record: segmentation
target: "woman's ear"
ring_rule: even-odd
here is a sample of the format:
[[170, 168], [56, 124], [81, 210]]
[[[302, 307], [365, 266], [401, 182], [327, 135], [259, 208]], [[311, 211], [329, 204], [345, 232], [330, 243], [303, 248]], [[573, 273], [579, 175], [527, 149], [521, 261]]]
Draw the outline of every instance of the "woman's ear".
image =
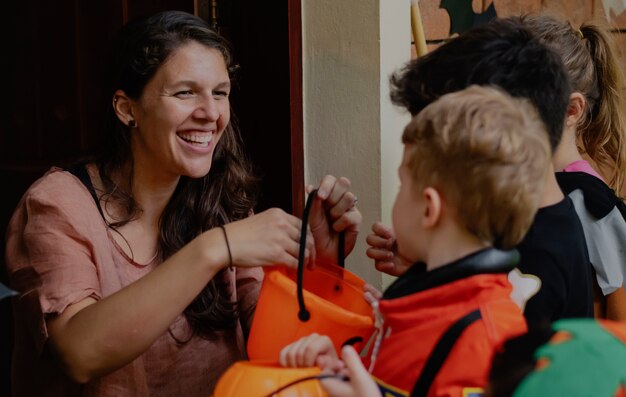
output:
[[435, 226], [439, 223], [441, 217], [442, 207], [442, 202], [440, 194], [437, 190], [431, 187], [426, 187], [423, 192], [423, 198], [425, 202], [424, 212], [422, 222], [423, 227], [427, 228], [431, 228]]
[[136, 121], [133, 112], [131, 99], [122, 90], [118, 90], [113, 94], [112, 102], [113, 108], [119, 120], [124, 124], [132, 128], [136, 126]]
[[587, 105], [584, 97], [581, 93], [577, 92], [573, 92], [570, 96], [567, 110], [566, 121], [566, 127], [576, 127], [580, 121], [583, 117], [586, 110]]

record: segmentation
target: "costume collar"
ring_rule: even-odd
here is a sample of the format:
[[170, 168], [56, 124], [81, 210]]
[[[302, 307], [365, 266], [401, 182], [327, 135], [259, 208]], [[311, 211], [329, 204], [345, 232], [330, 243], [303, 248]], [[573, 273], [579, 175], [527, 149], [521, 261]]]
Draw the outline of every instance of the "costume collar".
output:
[[395, 299], [436, 287], [478, 274], [492, 274], [509, 273], [519, 262], [520, 256], [516, 249], [505, 251], [492, 248], [488, 248], [473, 253], [455, 261], [428, 272], [424, 263], [417, 263], [412, 266], [390, 286], [384, 292], [383, 299]]
[[557, 181], [564, 193], [568, 194], [575, 190], [579, 189], [583, 190], [585, 206], [590, 213], [594, 215], [597, 219], [601, 219], [608, 215], [616, 206], [626, 220], [626, 207], [624, 203], [604, 181], [584, 172], [556, 172]]

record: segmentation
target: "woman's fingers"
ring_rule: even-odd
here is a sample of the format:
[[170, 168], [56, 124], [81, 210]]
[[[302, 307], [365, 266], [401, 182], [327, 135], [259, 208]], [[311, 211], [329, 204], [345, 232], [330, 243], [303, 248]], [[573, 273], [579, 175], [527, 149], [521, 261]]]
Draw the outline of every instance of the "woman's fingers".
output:
[[[337, 182], [337, 178], [331, 175], [327, 175], [322, 178], [318, 188], [317, 196], [323, 200], [330, 199], [333, 191]], [[335, 193], [336, 198], [337, 193]]]
[[337, 178], [331, 175], [326, 175], [320, 183], [317, 194], [317, 197], [323, 201], [323, 206], [331, 219], [331, 223], [340, 217], [355, 206], [357, 199], [355, 194], [350, 191], [351, 183], [346, 177]]
[[340, 217], [336, 219], [332, 225], [333, 230], [337, 232], [346, 231], [357, 232], [358, 234], [359, 227], [362, 221], [363, 217], [360, 211], [355, 207], [354, 207], [349, 210], [343, 213]]
[[[279, 209], [273, 208], [242, 220], [228, 224], [226, 228], [234, 264], [242, 266], [257, 266], [277, 264], [282, 264], [293, 267], [297, 266], [300, 248], [300, 239], [302, 222], [297, 217], [290, 215]], [[312, 233], [307, 226], [307, 239], [305, 253], [305, 260], [309, 260], [315, 253], [315, 247]]]

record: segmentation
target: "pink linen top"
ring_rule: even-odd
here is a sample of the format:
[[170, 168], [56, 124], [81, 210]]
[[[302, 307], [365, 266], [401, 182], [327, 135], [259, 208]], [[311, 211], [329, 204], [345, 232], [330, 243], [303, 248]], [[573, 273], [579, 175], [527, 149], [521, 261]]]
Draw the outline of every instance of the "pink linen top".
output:
[[[143, 276], [160, 264], [156, 259], [146, 264], [137, 263], [127, 256], [114, 240], [87, 188], [73, 174], [54, 168], [30, 187], [20, 202], [10, 222], [7, 234], [6, 262], [11, 286], [21, 294], [14, 300], [15, 322], [15, 340], [12, 375], [14, 396], [28, 397], [51, 396], [127, 396], [142, 397], [152, 396], [209, 397], [220, 375], [234, 361], [246, 358], [244, 337], [248, 332], [258, 295], [263, 274], [261, 268], [226, 270], [224, 277], [230, 287], [231, 299], [239, 302], [240, 320], [233, 331], [216, 332], [211, 340], [194, 337], [184, 344], [178, 344], [168, 332], [160, 336], [147, 351], [126, 366], [84, 385], [75, 384], [61, 371], [45, 346], [48, 337], [45, 318], [63, 312], [67, 306], [89, 297], [99, 300], [112, 294]], [[181, 314], [170, 326], [171, 333], [184, 342], [190, 337], [190, 326]]]
[[604, 180], [597, 171], [596, 172], [586, 160], [577, 160], [567, 165], [563, 170], [565, 172], [583, 172], [591, 175], [596, 177], [604, 182]]

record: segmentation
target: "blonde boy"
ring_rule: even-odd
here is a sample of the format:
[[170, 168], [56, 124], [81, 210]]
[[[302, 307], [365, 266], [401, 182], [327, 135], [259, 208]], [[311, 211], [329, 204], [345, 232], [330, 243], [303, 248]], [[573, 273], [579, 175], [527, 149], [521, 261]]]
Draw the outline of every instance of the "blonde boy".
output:
[[[369, 358], [371, 372], [385, 396], [405, 396], [414, 391], [416, 395], [459, 396], [479, 395], [486, 382], [491, 359], [496, 348], [506, 339], [526, 331], [526, 323], [520, 310], [510, 298], [511, 288], [506, 276], [517, 264], [520, 255], [512, 248], [521, 241], [532, 222], [538, 207], [550, 155], [550, 150], [545, 127], [532, 106], [521, 100], [515, 100], [495, 88], [473, 86], [464, 90], [445, 95], [425, 108], [409, 124], [403, 133], [404, 155], [399, 171], [401, 186], [394, 205], [392, 217], [398, 252], [408, 263], [415, 263], [385, 291], [377, 309], [383, 323]], [[280, 361], [287, 366], [306, 366], [315, 364], [336, 368], [336, 353], [326, 337], [313, 335], [284, 348]], [[337, 382], [325, 382], [331, 395], [357, 395], [355, 384]]]

